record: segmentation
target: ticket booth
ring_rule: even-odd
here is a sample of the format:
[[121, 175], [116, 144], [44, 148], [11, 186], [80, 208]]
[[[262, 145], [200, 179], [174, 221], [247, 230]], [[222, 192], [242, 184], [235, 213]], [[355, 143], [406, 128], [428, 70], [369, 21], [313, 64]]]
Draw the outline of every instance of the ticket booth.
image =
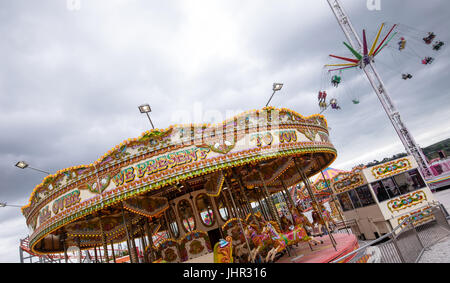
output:
[[407, 217], [412, 214], [418, 213], [417, 222], [425, 222], [432, 218], [430, 207], [435, 201], [430, 189], [419, 172], [417, 163], [413, 157], [407, 156], [368, 168], [356, 168], [352, 171], [341, 173], [331, 182], [331, 186], [342, 208], [345, 220], [354, 220], [353, 232], [362, 238], [370, 240], [375, 239], [391, 231], [396, 227]]

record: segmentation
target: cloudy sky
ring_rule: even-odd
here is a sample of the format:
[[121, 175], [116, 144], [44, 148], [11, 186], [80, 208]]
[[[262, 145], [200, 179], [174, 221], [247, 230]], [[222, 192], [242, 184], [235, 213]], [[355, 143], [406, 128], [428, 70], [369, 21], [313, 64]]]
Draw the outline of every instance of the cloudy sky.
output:
[[[364, 76], [356, 70], [342, 73], [343, 83], [336, 89], [331, 86], [322, 65], [332, 62], [327, 54], [349, 55], [342, 43], [345, 38], [325, 0], [179, 0], [158, 1], [80, 0], [80, 7], [68, 5], [65, 0], [32, 1], [18, 0], [1, 0], [0, 5], [0, 57], [0, 201], [22, 205], [27, 203], [30, 193], [45, 175], [29, 169], [20, 170], [13, 165], [23, 159], [33, 167], [52, 172], [71, 166], [90, 163], [127, 138], [138, 136], [150, 127], [147, 118], [138, 112], [137, 105], [150, 102], [153, 110], [151, 116], [156, 127], [165, 128], [172, 124], [196, 122], [216, 122], [238, 112], [263, 107], [270, 96], [273, 82], [284, 82], [284, 88], [271, 100], [273, 106], [290, 108], [304, 115], [318, 114], [317, 91], [327, 88], [329, 96], [337, 98], [343, 110], [325, 112], [331, 131], [331, 138], [340, 155], [332, 167], [349, 170], [354, 165], [382, 158], [404, 150], [380, 104]], [[368, 10], [365, 0], [341, 0], [357, 30], [367, 29], [369, 42], [375, 37], [378, 26], [383, 22], [403, 24], [399, 29], [409, 40], [404, 54], [395, 50], [396, 42], [384, 50], [377, 62], [377, 66], [404, 121], [419, 145], [425, 146], [449, 137], [450, 124], [448, 67], [450, 61], [448, 47], [437, 53], [420, 42], [423, 32], [434, 31], [440, 39], [448, 42], [450, 1], [381, 0], [381, 10]], [[18, 243], [27, 233], [25, 221], [18, 208], [0, 208], [0, 262], [19, 262]], [[429, 66], [420, 65], [420, 56], [436, 56], [435, 62]], [[402, 81], [400, 72], [411, 72], [413, 80]], [[360, 105], [352, 105], [352, 98], [360, 99]]]

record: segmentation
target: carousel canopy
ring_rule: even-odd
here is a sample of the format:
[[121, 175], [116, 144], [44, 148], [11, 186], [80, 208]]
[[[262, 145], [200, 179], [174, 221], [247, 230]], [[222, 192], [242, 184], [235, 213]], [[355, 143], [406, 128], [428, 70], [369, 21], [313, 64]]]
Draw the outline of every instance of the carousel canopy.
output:
[[[297, 184], [302, 180], [302, 176], [311, 177], [328, 167], [335, 160], [337, 153], [329, 138], [327, 123], [322, 115], [303, 116], [291, 110], [267, 107], [263, 109], [245, 112], [216, 125], [205, 124], [175, 125], [163, 130], [157, 129], [145, 132], [139, 137], [126, 140], [109, 151], [91, 164], [66, 168], [46, 177], [33, 191], [28, 204], [22, 208], [30, 233], [30, 249], [36, 253], [51, 253], [62, 251], [60, 238], [75, 242], [76, 237], [91, 235], [98, 238], [100, 219], [105, 223], [104, 231], [120, 240], [124, 223], [117, 212], [126, 210], [132, 225], [147, 219], [154, 223], [169, 208], [172, 199], [203, 188], [210, 197], [219, 196], [224, 186], [230, 186], [231, 190], [237, 183], [242, 184], [250, 191], [265, 186], [272, 193]], [[88, 240], [85, 245], [96, 244], [93, 240]]]

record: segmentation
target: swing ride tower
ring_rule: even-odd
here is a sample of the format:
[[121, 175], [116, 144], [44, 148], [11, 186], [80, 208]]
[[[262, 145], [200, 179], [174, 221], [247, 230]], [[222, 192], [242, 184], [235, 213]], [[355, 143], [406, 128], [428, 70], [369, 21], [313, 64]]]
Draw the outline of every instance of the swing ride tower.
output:
[[[363, 32], [364, 42], [362, 43], [349, 18], [338, 0], [327, 0], [327, 1], [337, 20], [352, 48], [357, 51], [364, 54], [361, 61], [359, 59], [359, 67], [363, 70], [367, 77], [381, 103], [394, 128], [403, 144], [408, 154], [414, 157], [418, 164], [421, 172], [425, 179], [429, 179], [433, 176], [423, 153], [415, 141], [410, 132], [402, 121], [399, 112], [393, 103], [381, 78], [373, 64], [374, 60], [370, 54], [376, 54], [377, 52], [373, 50], [377, 40], [376, 40], [369, 53], [366, 41], [365, 34]], [[377, 39], [381, 31], [380, 29]]]

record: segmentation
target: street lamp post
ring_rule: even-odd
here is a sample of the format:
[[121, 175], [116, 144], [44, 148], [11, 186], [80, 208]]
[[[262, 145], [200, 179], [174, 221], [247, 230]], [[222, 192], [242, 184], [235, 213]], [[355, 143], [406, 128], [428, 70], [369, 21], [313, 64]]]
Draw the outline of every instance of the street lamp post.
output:
[[23, 207], [19, 205], [15, 205], [7, 204], [7, 202], [0, 202], [0, 208], [8, 206], [11, 207]]
[[284, 86], [283, 85], [282, 83], [274, 83], [273, 86], [273, 93], [270, 98], [266, 105], [266, 107], [268, 106], [273, 97], [275, 93], [276, 92], [280, 90], [282, 90], [280, 89]]
[[44, 173], [48, 175], [50, 175], [50, 173], [36, 168], [34, 168], [30, 166], [24, 161], [20, 161], [16, 163], [15, 166], [21, 169], [25, 169], [27, 168], [32, 169], [36, 171], [38, 171], [42, 173]]
[[140, 106], [138, 106], [138, 107], [141, 113], [145, 113], [147, 116], [153, 129], [154, 129], [154, 126], [151, 119], [149, 115], [149, 112], [151, 112], [151, 106], [150, 108], [149, 104], [144, 104]]

